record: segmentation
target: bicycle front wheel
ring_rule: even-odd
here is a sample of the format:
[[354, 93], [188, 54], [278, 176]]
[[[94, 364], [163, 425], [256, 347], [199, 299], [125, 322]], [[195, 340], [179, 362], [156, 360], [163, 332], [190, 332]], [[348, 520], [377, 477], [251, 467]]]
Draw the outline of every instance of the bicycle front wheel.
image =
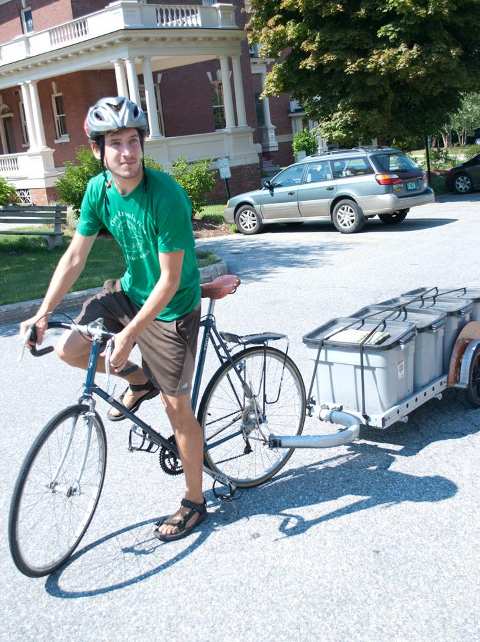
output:
[[275, 475], [286, 463], [295, 449], [271, 449], [268, 444], [269, 435], [298, 435], [303, 431], [306, 403], [305, 388], [300, 372], [290, 357], [275, 348], [259, 346], [246, 349], [233, 356], [233, 363], [226, 362], [217, 371], [208, 385], [202, 398], [198, 415], [199, 422], [203, 429], [205, 442], [205, 463], [207, 467], [226, 476], [238, 487], [253, 487], [265, 482]]
[[99, 415], [89, 413], [87, 405], [75, 405], [64, 410], [51, 419], [37, 437], [26, 457], [17, 479], [11, 503], [9, 519], [9, 546], [15, 564], [22, 573], [30, 577], [40, 577], [54, 572], [68, 559], [78, 545], [89, 525], [94, 513], [102, 490], [105, 472], [107, 447], [104, 427]]

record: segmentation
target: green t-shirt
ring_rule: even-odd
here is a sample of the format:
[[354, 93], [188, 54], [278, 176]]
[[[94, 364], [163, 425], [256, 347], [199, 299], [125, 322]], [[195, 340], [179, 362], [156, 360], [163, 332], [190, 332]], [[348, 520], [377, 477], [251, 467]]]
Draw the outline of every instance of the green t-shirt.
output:
[[183, 250], [184, 254], [181, 277], [178, 291], [157, 317], [164, 321], [172, 321], [192, 311], [200, 302], [200, 281], [194, 246], [194, 240], [191, 222], [191, 205], [186, 193], [180, 185], [166, 173], [146, 168], [146, 178], [127, 196], [121, 196], [113, 182], [107, 187], [103, 173], [98, 175], [89, 181], [82, 203], [77, 232], [84, 236], [96, 235], [102, 227], [107, 228], [122, 249], [127, 269], [121, 280], [122, 289], [135, 305], [142, 306], [155, 286], [160, 276], [159, 254]]

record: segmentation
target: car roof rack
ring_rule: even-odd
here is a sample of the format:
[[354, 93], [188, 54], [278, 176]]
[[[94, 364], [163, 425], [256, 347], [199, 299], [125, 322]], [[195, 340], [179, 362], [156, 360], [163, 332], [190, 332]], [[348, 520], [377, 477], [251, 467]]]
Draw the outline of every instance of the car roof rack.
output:
[[311, 158], [315, 157], [349, 153], [354, 152], [364, 152], [383, 151], [393, 151], [397, 152], [401, 151], [399, 148], [391, 146], [360, 146], [352, 148], [342, 148], [320, 152], [312, 154], [306, 158]]

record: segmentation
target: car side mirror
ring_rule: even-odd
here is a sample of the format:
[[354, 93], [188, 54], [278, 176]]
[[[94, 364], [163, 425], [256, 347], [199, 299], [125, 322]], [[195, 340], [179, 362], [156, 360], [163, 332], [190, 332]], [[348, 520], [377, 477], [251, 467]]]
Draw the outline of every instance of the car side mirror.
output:
[[270, 190], [268, 191], [273, 191], [273, 185], [269, 179], [265, 179], [263, 182], [263, 186], [264, 188]]

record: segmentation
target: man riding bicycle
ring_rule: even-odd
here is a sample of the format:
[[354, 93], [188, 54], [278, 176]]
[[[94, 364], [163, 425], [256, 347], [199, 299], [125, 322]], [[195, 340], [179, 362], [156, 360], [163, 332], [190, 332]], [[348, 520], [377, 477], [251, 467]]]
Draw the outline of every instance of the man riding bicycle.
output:
[[[192, 411], [190, 395], [200, 317], [200, 288], [191, 221], [191, 205], [185, 192], [167, 173], [144, 167], [143, 152], [147, 123], [145, 114], [136, 104], [124, 97], [101, 98], [87, 113], [85, 128], [93, 153], [102, 162], [103, 172], [89, 181], [82, 203], [79, 221], [72, 241], [57, 266], [44, 299], [36, 315], [20, 324], [23, 334], [34, 324], [37, 331], [37, 342], [41, 343], [50, 315], [81, 274], [92, 246], [100, 230], [105, 227], [121, 247], [127, 269], [119, 281], [107, 281], [100, 293], [85, 302], [77, 322], [84, 325], [102, 316], [107, 330], [116, 334], [109, 366], [129, 384], [119, 399], [134, 413], [144, 401], [160, 394], [175, 435], [186, 479], [186, 492], [178, 511], [157, 526], [153, 534], [164, 542], [179, 539], [192, 531], [207, 515], [202, 489], [203, 442], [202, 431]], [[66, 332], [56, 347], [57, 354], [69, 365], [87, 369], [90, 344], [78, 331]], [[128, 360], [135, 343], [142, 355], [142, 368]], [[125, 416], [112, 408], [107, 415], [111, 421], [123, 420]], [[102, 356], [98, 365], [98, 370], [105, 373], [105, 360]]]

